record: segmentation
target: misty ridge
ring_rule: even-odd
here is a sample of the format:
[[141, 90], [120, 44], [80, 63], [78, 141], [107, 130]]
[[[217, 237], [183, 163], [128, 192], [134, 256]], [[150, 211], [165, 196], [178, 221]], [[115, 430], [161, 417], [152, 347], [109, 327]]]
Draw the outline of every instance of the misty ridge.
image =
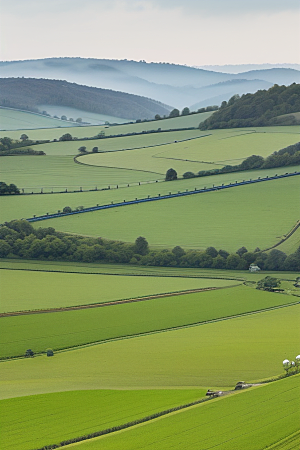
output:
[[[275, 84], [286, 85], [300, 82], [300, 71], [292, 68], [273, 68], [244, 71], [237, 73], [229, 73], [167, 63], [148, 63], [141, 61], [73, 58], [65, 57], [34, 60], [0, 62], [1, 78], [13, 77], [38, 78], [62, 80], [83, 85], [124, 92], [130, 94], [146, 97], [169, 106], [168, 110], [174, 107], [181, 109], [187, 106], [193, 110], [210, 105], [220, 105], [222, 101], [227, 100], [236, 94], [242, 95], [268, 89]], [[163, 113], [157, 110], [153, 115]], [[149, 114], [143, 117], [148, 118]]]

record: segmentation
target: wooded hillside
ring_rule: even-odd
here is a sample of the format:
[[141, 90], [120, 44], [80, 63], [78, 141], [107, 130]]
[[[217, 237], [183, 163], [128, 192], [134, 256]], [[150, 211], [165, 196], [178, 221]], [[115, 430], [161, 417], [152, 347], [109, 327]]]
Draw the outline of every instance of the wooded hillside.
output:
[[0, 105], [2, 106], [15, 108], [32, 111], [37, 111], [39, 105], [55, 105], [66, 106], [96, 113], [125, 118], [129, 120], [138, 119], [152, 119], [156, 114], [163, 115], [168, 115], [170, 109], [161, 103], [148, 98], [116, 91], [85, 86], [58, 80], [37, 79], [31, 78], [2, 78], [0, 81]]
[[241, 97], [237, 96], [233, 96], [228, 102], [224, 101], [222, 103], [221, 108], [200, 125], [201, 130], [224, 128], [231, 128], [257, 126], [264, 126], [280, 124], [281, 125], [293, 125], [293, 119], [296, 125], [296, 119], [292, 117], [288, 117], [286, 121], [277, 119], [280, 116], [300, 111], [300, 84], [294, 83], [288, 87], [275, 85], [268, 90], [260, 90], [254, 94], [246, 94]]

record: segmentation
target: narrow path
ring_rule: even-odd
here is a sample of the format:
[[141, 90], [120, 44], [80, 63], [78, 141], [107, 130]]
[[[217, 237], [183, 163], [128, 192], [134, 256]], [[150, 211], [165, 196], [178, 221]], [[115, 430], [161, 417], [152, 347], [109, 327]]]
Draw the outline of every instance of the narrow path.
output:
[[263, 252], [265, 252], [269, 250], [273, 249], [280, 245], [284, 242], [288, 240], [296, 231], [300, 226], [300, 220], [298, 220], [296, 224], [293, 227], [287, 234], [287, 235], [277, 243], [274, 245], [268, 248], [263, 250]]

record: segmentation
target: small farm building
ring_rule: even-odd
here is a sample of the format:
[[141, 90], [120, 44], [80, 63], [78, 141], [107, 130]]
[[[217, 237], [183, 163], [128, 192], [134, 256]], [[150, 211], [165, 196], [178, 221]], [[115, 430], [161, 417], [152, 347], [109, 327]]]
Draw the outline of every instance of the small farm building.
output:
[[252, 272], [259, 272], [261, 270], [260, 267], [255, 264], [251, 264], [249, 268], [249, 271]]

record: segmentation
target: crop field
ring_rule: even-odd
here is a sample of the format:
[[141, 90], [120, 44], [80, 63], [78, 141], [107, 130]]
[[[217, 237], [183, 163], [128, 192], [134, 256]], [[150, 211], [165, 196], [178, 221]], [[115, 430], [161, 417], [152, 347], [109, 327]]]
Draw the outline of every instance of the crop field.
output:
[[[70, 129], [63, 129], [57, 128], [41, 130], [37, 129], [30, 131], [29, 138], [34, 140], [45, 139], [57, 139], [64, 133], [69, 132], [78, 138], [91, 137], [95, 136], [102, 131], [107, 135], [124, 134], [134, 132], [141, 132], [160, 128], [163, 130], [194, 127], [198, 127], [200, 123], [207, 119], [212, 113], [210, 112], [186, 116], [173, 118], [157, 121], [153, 121], [138, 123], [133, 123], [109, 126], [109, 127], [101, 125], [97, 126], [79, 126], [81, 127], [71, 126], [71, 122], [65, 122]], [[7, 136], [17, 140], [22, 132], [27, 130], [25, 123], [22, 130], [18, 131], [0, 131], [0, 137]], [[295, 127], [289, 127], [287, 128], [295, 129]], [[59, 124], [64, 122], [59, 120]]]
[[53, 308], [78, 305], [107, 302], [150, 295], [211, 287], [229, 286], [235, 283], [230, 280], [221, 280], [188, 278], [132, 276], [89, 274], [46, 272], [7, 270], [0, 270], [1, 296], [0, 312]]
[[1, 364], [1, 389], [0, 398], [5, 398], [51, 392], [88, 389], [197, 388], [234, 386], [238, 380], [252, 381], [272, 377], [282, 372], [282, 362], [285, 358], [292, 359], [299, 353], [299, 334], [298, 320], [300, 312], [300, 304], [261, 313], [192, 327], [110, 342], [55, 354], [52, 358], [47, 356], [3, 362]]
[[278, 150], [299, 141], [300, 133], [271, 133], [251, 131], [216, 130], [212, 135], [209, 131], [203, 132], [201, 137], [189, 141], [173, 143], [160, 148], [154, 148], [134, 150], [117, 153], [94, 154], [84, 155], [79, 158], [80, 162], [93, 165], [99, 165], [109, 167], [116, 167], [129, 168], [139, 170], [150, 170], [164, 174], [171, 165], [177, 172], [180, 176], [187, 171], [197, 172], [200, 170], [207, 170], [224, 166], [228, 164], [238, 164], [244, 159], [252, 155], [255, 148], [255, 154], [265, 157]]
[[[14, 138], [19, 139], [22, 132], [16, 130], [28, 129], [49, 128], [68, 127], [72, 126], [70, 123], [49, 117], [38, 114], [0, 107], [0, 118], [1, 128], [0, 133], [1, 137], [13, 134]], [[40, 131], [42, 136], [43, 131]]]
[[[0, 258], [0, 269], [15, 269], [53, 272], [84, 273], [92, 273], [112, 275], [140, 275], [161, 277], [200, 278], [209, 278], [213, 280], [223, 279], [227, 280], [250, 281], [256, 282], [267, 275], [274, 276], [274, 272], [265, 271], [258, 273], [252, 273], [247, 270], [232, 270], [214, 269], [165, 267], [113, 264], [74, 262], [43, 261], [35, 260], [27, 260], [15, 259], [13, 260]], [[280, 280], [291, 281], [295, 280], [295, 272], [276, 272], [276, 275]]]
[[244, 286], [221, 290], [195, 293], [153, 299], [145, 301], [108, 306], [103, 308], [95, 308], [37, 314], [4, 317], [0, 318], [2, 333], [0, 343], [0, 357], [23, 355], [27, 348], [31, 348], [36, 352], [42, 352], [48, 348], [59, 349], [81, 345], [92, 342], [101, 341], [127, 336], [189, 325], [237, 315], [288, 304], [296, 301], [295, 297], [284, 295], [273, 295], [269, 293], [254, 290], [248, 287]]
[[2, 414], [0, 413], [1, 434], [0, 443], [3, 450], [29, 450], [108, 428], [139, 419], [160, 411], [196, 401], [205, 395], [205, 390], [196, 390], [144, 390], [116, 391], [100, 390], [64, 392], [24, 397], [4, 400], [0, 402]]
[[[170, 248], [179, 245], [185, 248], [205, 248], [212, 246], [230, 251], [234, 251], [243, 246], [253, 251], [257, 247], [264, 249], [276, 244], [284, 234], [289, 231], [299, 218], [297, 209], [299, 181], [297, 176], [290, 178], [282, 179], [201, 194], [115, 208], [48, 220], [46, 224], [61, 231], [94, 236], [101, 236], [110, 239], [132, 242], [139, 236], [144, 236], [151, 246]], [[171, 223], [176, 223], [176, 227], [170, 227]], [[119, 228], [119, 223], [125, 224]]]
[[[127, 170], [74, 165], [72, 161], [63, 156], [60, 166], [59, 160], [50, 158], [53, 162], [53, 166], [46, 164], [48, 160], [37, 160], [38, 158], [20, 157], [31, 176], [29, 180], [25, 177], [20, 168], [16, 169], [11, 158], [4, 156], [2, 168], [6, 168], [6, 172], [2, 171], [1, 179], [9, 183], [19, 176], [25, 192], [40, 192], [42, 186], [44, 192], [51, 192], [53, 188], [54, 193], [50, 195], [32, 195], [8, 197], [0, 196], [0, 221], [3, 222], [18, 218], [27, 218], [48, 213], [55, 213], [67, 206], [74, 209], [79, 206], [90, 207], [98, 204], [103, 205], [113, 202], [121, 202], [125, 199], [129, 200], [145, 198], [149, 195], [153, 197], [181, 191], [199, 189], [216, 185], [232, 183], [264, 176], [271, 176], [283, 174], [287, 171], [291, 172], [300, 171], [300, 166], [295, 166], [270, 169], [227, 174], [193, 179], [184, 179], [166, 183], [141, 181], [149, 176], [153, 178], [153, 174]], [[96, 184], [99, 189], [110, 185], [111, 189], [85, 192], [57, 193], [56, 191], [62, 192], [65, 188], [69, 190], [76, 189], [95, 189]], [[116, 190], [116, 185], [110, 184], [111, 180], [118, 182], [123, 181]], [[53, 179], [56, 175], [56, 183], [54, 187]], [[35, 163], [32, 168], [28, 163]], [[48, 186], [52, 181], [52, 187]], [[90, 183], [94, 181], [94, 186]], [[126, 184], [126, 180], [131, 182]], [[131, 181], [135, 179], [140, 181]]]
[[63, 191], [67, 188], [70, 190], [79, 190], [81, 186], [84, 189], [106, 188], [111, 184], [115, 185], [143, 181], [154, 180], [159, 175], [144, 171], [127, 170], [116, 168], [105, 168], [79, 165], [75, 164], [71, 156], [63, 156], [59, 157], [55, 156], [4, 156], [1, 160], [1, 170], [0, 172], [1, 180], [8, 183], [14, 182], [20, 189], [25, 188], [25, 193], [36, 192], [40, 192], [43, 187], [47, 192], [56, 191]]
[[152, 146], [157, 146], [174, 143], [174, 140], [180, 141], [181, 140], [194, 139], [204, 134], [199, 130], [186, 130], [170, 132], [165, 132], [132, 136], [127, 136], [115, 138], [103, 139], [97, 139], [82, 141], [69, 141], [53, 142], [44, 144], [40, 144], [35, 148], [43, 151], [50, 156], [57, 156], [78, 155], [78, 148], [86, 145], [87, 151], [91, 152], [94, 147], [97, 146], [100, 152], [113, 151], [126, 149], [141, 148]]
[[276, 449], [295, 450], [299, 448], [300, 440], [299, 430], [300, 410], [298, 401], [300, 392], [299, 376], [286, 379], [265, 386], [261, 386], [250, 390], [195, 406], [155, 420], [136, 427], [89, 441], [71, 445], [67, 448], [75, 448], [79, 450], [114, 450], [118, 448], [125, 450], [137, 450], [144, 449], [155, 450], [159, 448], [166, 450], [176, 449], [205, 450], [213, 448], [222, 448], [222, 450], [261, 450], [274, 444]]

